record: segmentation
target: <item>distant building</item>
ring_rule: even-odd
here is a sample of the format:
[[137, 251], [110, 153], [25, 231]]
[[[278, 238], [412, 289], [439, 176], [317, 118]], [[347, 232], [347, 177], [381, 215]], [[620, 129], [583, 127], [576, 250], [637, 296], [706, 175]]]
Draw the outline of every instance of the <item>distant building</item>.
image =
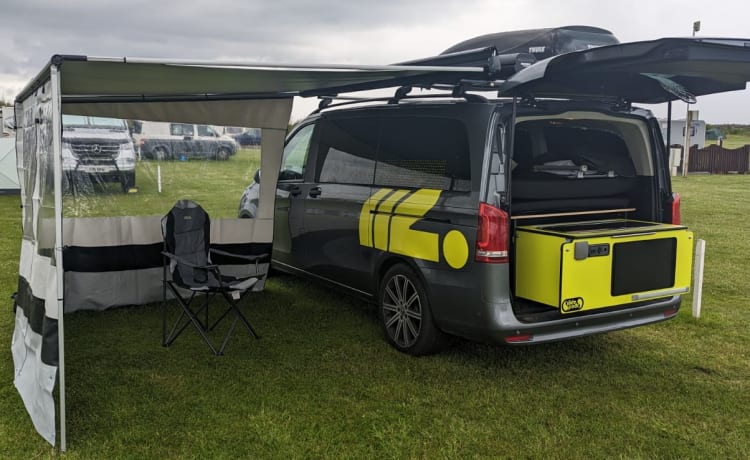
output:
[[721, 130], [717, 128], [706, 129], [706, 140], [712, 140], [716, 141], [724, 138], [724, 136]]
[[[691, 123], [690, 146], [697, 145], [699, 149], [705, 147], [706, 137], [706, 123], [702, 120], [693, 120]], [[683, 145], [685, 138], [685, 128], [686, 122], [684, 119], [678, 120], [671, 120], [671, 131], [669, 145]], [[667, 133], [667, 120], [661, 118], [660, 125], [663, 137], [666, 139]]]

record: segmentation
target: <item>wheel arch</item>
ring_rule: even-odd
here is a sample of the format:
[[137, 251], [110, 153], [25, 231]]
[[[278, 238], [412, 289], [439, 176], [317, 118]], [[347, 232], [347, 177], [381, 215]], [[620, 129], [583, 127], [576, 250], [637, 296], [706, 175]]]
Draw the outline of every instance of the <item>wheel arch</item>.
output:
[[378, 262], [375, 272], [376, 278], [374, 281], [374, 297], [377, 303], [379, 299], [381, 284], [386, 273], [394, 266], [398, 264], [403, 264], [410, 268], [417, 276], [428, 296], [428, 301], [431, 297], [431, 292], [430, 287], [426, 281], [419, 265], [415, 262], [413, 258], [396, 255], [389, 253]]
[[156, 158], [156, 150], [163, 150], [168, 158], [173, 156], [173, 152], [171, 147], [169, 143], [159, 142], [157, 143], [149, 144], [147, 152], [150, 158]]

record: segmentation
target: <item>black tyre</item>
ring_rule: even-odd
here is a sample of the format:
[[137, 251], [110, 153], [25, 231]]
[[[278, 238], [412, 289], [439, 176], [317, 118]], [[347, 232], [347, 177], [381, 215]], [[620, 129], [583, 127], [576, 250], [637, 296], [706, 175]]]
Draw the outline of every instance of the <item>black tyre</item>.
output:
[[163, 161], [168, 159], [169, 155], [165, 148], [161, 147], [158, 147], [154, 149], [153, 154], [154, 159], [158, 161]]
[[231, 153], [228, 148], [223, 147], [219, 147], [217, 150], [216, 155], [216, 159], [224, 161], [228, 159], [231, 154]]
[[252, 208], [246, 209], [241, 209], [238, 214], [239, 219], [240, 218], [254, 218], [256, 214], [256, 210], [255, 206], [250, 207]]
[[135, 186], [135, 171], [127, 172], [122, 174], [121, 183], [123, 193], [128, 193], [129, 190]]
[[445, 345], [448, 336], [436, 327], [432, 315], [427, 294], [421, 280], [411, 268], [401, 263], [390, 268], [381, 281], [378, 300], [379, 315], [387, 339], [397, 350], [413, 355], [426, 355], [440, 351]]

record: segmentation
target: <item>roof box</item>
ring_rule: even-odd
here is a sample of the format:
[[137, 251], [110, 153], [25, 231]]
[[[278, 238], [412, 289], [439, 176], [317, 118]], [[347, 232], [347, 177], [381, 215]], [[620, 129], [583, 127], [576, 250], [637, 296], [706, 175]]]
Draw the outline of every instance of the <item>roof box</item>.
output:
[[503, 32], [479, 36], [462, 42], [451, 47], [440, 54], [446, 54], [488, 47], [494, 47], [499, 55], [505, 54], [522, 53], [532, 54], [538, 60], [569, 52], [583, 50], [608, 45], [618, 44], [619, 40], [608, 30], [587, 26], [564, 26], [566, 27], [535, 29]]

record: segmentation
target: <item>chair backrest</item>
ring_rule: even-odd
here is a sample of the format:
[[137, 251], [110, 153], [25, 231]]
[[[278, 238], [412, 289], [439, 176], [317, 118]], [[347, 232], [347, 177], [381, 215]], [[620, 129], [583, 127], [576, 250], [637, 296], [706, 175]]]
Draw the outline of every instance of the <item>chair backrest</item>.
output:
[[[204, 266], [210, 264], [209, 252], [210, 248], [210, 218], [204, 209], [194, 201], [188, 200], [179, 200], [162, 220], [162, 234], [164, 238], [165, 251], [175, 255], [191, 264]], [[170, 272], [175, 283], [186, 288], [205, 286], [210, 278], [207, 269], [194, 268], [173, 259], [170, 263]]]

